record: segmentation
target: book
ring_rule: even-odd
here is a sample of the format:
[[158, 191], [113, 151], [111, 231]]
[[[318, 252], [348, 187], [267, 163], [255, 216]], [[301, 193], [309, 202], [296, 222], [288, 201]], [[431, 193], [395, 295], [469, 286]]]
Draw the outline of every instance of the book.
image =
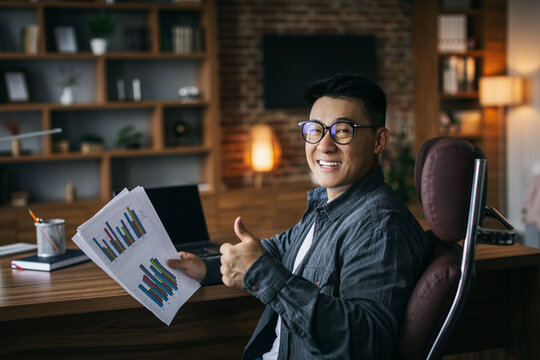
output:
[[32, 54], [37, 54], [39, 46], [39, 29], [38, 25], [31, 24], [33, 25], [28, 25], [22, 28], [22, 35], [23, 49], [25, 53]]
[[439, 15], [438, 22], [438, 49], [442, 52], [446, 51], [449, 52], [461, 52], [467, 50], [467, 19], [465, 15], [459, 14], [447, 14], [443, 15]]
[[41, 257], [37, 255], [34, 255], [17, 259], [11, 261], [11, 267], [15, 269], [46, 271], [50, 271], [83, 262], [89, 260], [89, 258], [83, 251], [74, 249], [67, 249], [65, 254], [49, 257]]
[[200, 52], [204, 51], [204, 31], [201, 27], [183, 26], [178, 25], [171, 28], [171, 51], [174, 53], [185, 53]]

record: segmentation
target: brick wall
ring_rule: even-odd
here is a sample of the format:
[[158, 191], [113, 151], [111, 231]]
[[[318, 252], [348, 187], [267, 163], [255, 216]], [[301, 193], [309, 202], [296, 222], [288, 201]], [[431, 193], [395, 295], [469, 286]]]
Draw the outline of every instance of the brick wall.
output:
[[264, 122], [273, 125], [282, 148], [282, 158], [276, 170], [264, 175], [264, 184], [309, 181], [309, 169], [306, 165], [303, 142], [296, 124], [306, 118], [306, 111], [268, 110], [264, 109], [262, 65], [262, 34], [331, 34], [376, 35], [377, 73], [379, 84], [387, 94], [388, 100], [387, 125], [391, 131], [412, 134], [413, 96], [413, 80], [411, 30], [411, 5], [409, 1], [397, 0], [218, 0], [218, 28], [222, 129], [222, 139], [223, 181], [227, 187], [253, 185], [253, 174], [244, 161], [244, 152], [247, 146], [249, 124], [256, 122]]

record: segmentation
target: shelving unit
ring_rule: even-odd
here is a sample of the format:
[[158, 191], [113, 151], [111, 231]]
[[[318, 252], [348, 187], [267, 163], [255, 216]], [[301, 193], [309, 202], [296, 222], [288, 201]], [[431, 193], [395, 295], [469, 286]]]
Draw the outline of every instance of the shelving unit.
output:
[[[63, 128], [62, 133], [22, 141], [23, 155], [16, 157], [10, 155], [8, 142], [0, 143], [0, 169], [3, 197], [16, 190], [30, 191], [30, 202], [44, 204], [63, 201], [65, 183], [73, 178], [78, 196], [85, 204], [92, 201], [101, 203], [111, 198], [113, 190], [126, 186], [155, 186], [197, 182], [209, 193], [217, 191], [221, 180], [219, 154], [219, 102], [217, 66], [215, 0], [175, 2], [160, 0], [140, 2], [119, 0], [109, 5], [103, 0], [71, 1], [42, 1], [38, 2], [0, 1], [0, 21], [4, 26], [0, 40], [0, 73], [23, 70], [28, 84], [31, 102], [19, 103], [0, 102], [0, 136], [9, 135], [2, 125], [2, 120], [9, 119], [19, 123], [23, 132]], [[115, 32], [109, 37], [109, 52], [98, 56], [91, 54], [86, 26], [90, 15], [100, 12], [111, 13], [116, 20]], [[170, 49], [171, 29], [175, 24], [202, 28], [204, 50], [177, 54]], [[114, 140], [119, 129], [130, 124], [144, 134], [141, 147], [136, 149], [118, 149]], [[58, 53], [54, 30], [58, 26], [72, 26], [77, 36], [77, 53]], [[148, 34], [149, 46], [143, 51], [127, 51], [125, 32], [129, 27], [145, 27]], [[68, 73], [77, 75], [79, 83], [75, 88], [75, 103], [63, 106], [59, 101], [61, 89], [57, 83]], [[36, 23], [40, 34], [37, 54], [24, 53], [20, 32], [22, 27]], [[124, 79], [129, 99], [129, 85], [135, 77], [141, 81], [142, 101], [120, 100], [116, 91], [117, 79]], [[103, 150], [85, 154], [80, 151], [81, 135], [94, 134], [103, 138]], [[178, 99], [178, 89], [183, 86], [196, 86], [201, 94], [198, 98], [184, 100]], [[54, 152], [53, 143], [59, 140], [69, 140], [70, 148], [68, 153]], [[184, 138], [174, 137], [173, 130], [178, 120], [189, 130]]]
[[[413, 0], [413, 51], [415, 70], [415, 144], [416, 153], [424, 142], [431, 138], [439, 136], [453, 136], [466, 138], [485, 152], [488, 163], [488, 185], [487, 202], [503, 211], [504, 207], [504, 197], [499, 194], [499, 185], [504, 182], [505, 161], [500, 161], [506, 151], [500, 145], [499, 136], [506, 136], [500, 133], [495, 109], [483, 108], [479, 104], [478, 81], [480, 77], [485, 76], [504, 74], [506, 70], [506, 0], [469, 0], [470, 6], [457, 8], [444, 5], [452, 2], [448, 0], [435, 1], [429, 0]], [[442, 15], [460, 15], [466, 18], [467, 48], [462, 51], [439, 51], [438, 18]], [[456, 91], [445, 92], [444, 66], [450, 58], [472, 58], [476, 69], [472, 85], [467, 88], [461, 88]], [[474, 131], [461, 131], [459, 122], [448, 126], [441, 126], [447, 118], [443, 115], [455, 116], [466, 112], [471, 111], [479, 114], [480, 124]]]

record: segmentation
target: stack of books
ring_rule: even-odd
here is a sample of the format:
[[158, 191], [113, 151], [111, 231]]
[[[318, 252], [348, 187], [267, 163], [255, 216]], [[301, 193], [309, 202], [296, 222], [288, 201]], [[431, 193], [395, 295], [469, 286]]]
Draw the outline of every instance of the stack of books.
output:
[[199, 27], [185, 26], [172, 26], [172, 52], [177, 53], [186, 53], [199, 52], [204, 51], [203, 40], [203, 29]]
[[477, 90], [476, 71], [476, 63], [474, 57], [450, 56], [449, 58], [445, 58], [443, 62], [442, 77], [442, 89], [443, 93], [453, 95], [463, 92], [469, 92]]
[[443, 15], [439, 15], [438, 22], [438, 49], [442, 52], [463, 52], [467, 50], [467, 19], [465, 15], [459, 14], [447, 14]]

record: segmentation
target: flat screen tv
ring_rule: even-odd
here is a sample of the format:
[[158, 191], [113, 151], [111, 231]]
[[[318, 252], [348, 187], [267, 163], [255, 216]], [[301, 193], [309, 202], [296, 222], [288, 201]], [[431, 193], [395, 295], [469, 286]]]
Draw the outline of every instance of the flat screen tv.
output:
[[376, 82], [375, 36], [337, 35], [264, 35], [263, 40], [263, 78], [265, 107], [270, 109], [281, 108], [303, 108], [305, 104], [302, 98], [305, 87], [311, 82], [337, 73], [350, 72], [358, 73]]

